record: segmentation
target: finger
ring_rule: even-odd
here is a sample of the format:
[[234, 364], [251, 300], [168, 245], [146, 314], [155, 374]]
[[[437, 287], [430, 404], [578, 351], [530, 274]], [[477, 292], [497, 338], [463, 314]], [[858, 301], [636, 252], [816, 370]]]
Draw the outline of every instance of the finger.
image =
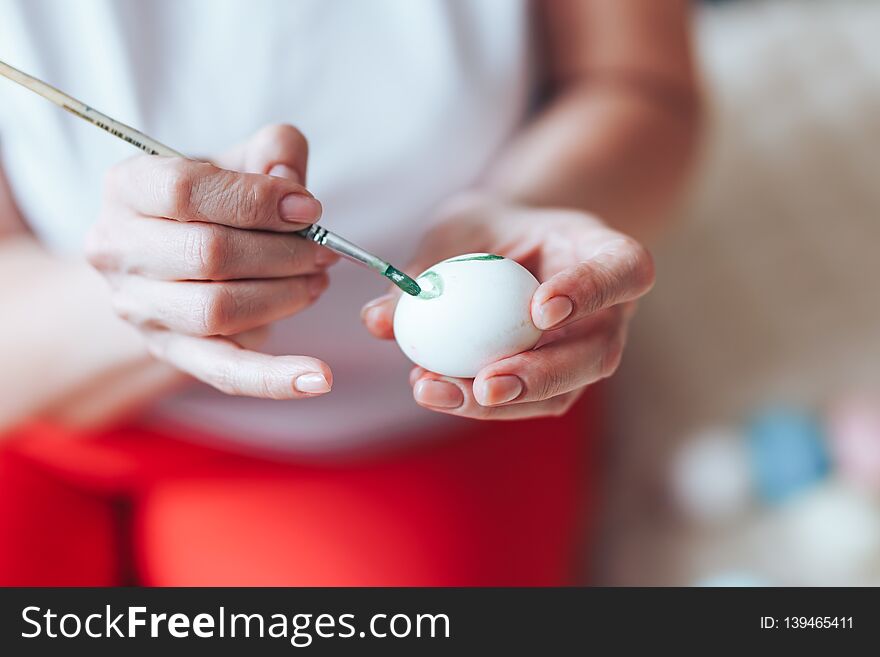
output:
[[400, 293], [390, 292], [387, 294], [369, 302], [361, 309], [361, 319], [371, 334], [380, 339], [390, 340], [394, 338], [393, 327], [393, 316]]
[[413, 387], [414, 398], [419, 405], [441, 413], [482, 420], [509, 420], [562, 415], [569, 409], [583, 391], [577, 390], [542, 401], [495, 407], [487, 407], [480, 404], [475, 398], [471, 380], [445, 377], [429, 372], [418, 378]]
[[109, 170], [106, 188], [110, 197], [143, 215], [179, 220], [215, 223], [237, 228], [287, 232], [301, 229], [317, 220], [321, 214], [321, 205], [299, 184], [280, 177], [230, 171], [209, 163], [176, 158], [140, 156], [125, 161]]
[[635, 240], [622, 236], [610, 243], [592, 258], [560, 272], [542, 284], [533, 296], [531, 309], [533, 321], [537, 327], [545, 330], [560, 327], [588, 316], [605, 308], [636, 299], [650, 290], [654, 281], [654, 266], [649, 252]]
[[184, 223], [129, 214], [103, 223], [99, 231], [95, 231], [87, 246], [87, 258], [98, 270], [137, 274], [165, 280], [222, 280], [287, 277], [320, 272], [338, 260], [336, 254], [296, 235], [242, 230], [214, 224], [196, 222]]
[[550, 342], [538, 348], [493, 363], [479, 372], [473, 383], [474, 396], [482, 406], [499, 406], [507, 404], [524, 404], [547, 400], [573, 391], [612, 375], [619, 365], [624, 345], [624, 330], [620, 328], [616, 330], [595, 331], [583, 336], [568, 338]]
[[409, 377], [409, 385], [414, 386], [417, 380], [427, 373], [427, 370], [416, 365], [410, 372]]
[[179, 369], [227, 394], [273, 399], [293, 399], [313, 397], [329, 392], [332, 385], [332, 374], [330, 368], [318, 359], [302, 356], [272, 356], [243, 349], [230, 339], [217, 337], [203, 338], [188, 336], [162, 330], [147, 331], [147, 343], [154, 356], [171, 364]]
[[112, 299], [117, 314], [137, 325], [150, 328], [163, 328], [191, 335], [204, 336], [237, 334], [296, 313], [308, 306], [323, 292], [329, 282], [325, 273], [314, 275], [275, 279], [220, 282], [177, 282], [159, 281], [138, 276], [121, 276], [112, 278], [111, 283], [114, 288]]
[[216, 163], [223, 168], [250, 173], [265, 174], [286, 178], [302, 185], [306, 185], [306, 174], [308, 158], [308, 143], [304, 135], [294, 126], [287, 124], [274, 124], [263, 128], [246, 140], [215, 159]]

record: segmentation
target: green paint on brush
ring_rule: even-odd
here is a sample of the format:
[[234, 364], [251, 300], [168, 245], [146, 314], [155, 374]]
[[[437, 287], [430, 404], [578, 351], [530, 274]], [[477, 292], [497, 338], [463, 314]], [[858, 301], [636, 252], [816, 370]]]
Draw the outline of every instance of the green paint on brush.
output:
[[476, 261], [481, 261], [500, 260], [505, 258], [499, 255], [491, 254], [480, 254], [478, 255], [473, 255], [450, 259], [444, 262], [453, 262]]
[[391, 265], [388, 265], [383, 275], [389, 279], [403, 291], [412, 296], [419, 296], [422, 290], [417, 282]]
[[417, 298], [424, 300], [428, 300], [436, 298], [442, 295], [443, 291], [443, 281], [441, 276], [432, 270], [428, 270], [420, 276], [418, 280], [422, 281], [421, 291]]

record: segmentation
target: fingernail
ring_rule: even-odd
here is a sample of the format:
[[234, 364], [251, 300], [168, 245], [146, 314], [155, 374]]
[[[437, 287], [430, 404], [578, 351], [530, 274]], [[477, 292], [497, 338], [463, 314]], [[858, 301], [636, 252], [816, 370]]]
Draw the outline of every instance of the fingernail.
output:
[[294, 193], [286, 195], [282, 198], [279, 204], [279, 214], [282, 220], [294, 223], [315, 221], [321, 216], [322, 208], [321, 204], [315, 199], [309, 196], [302, 194]]
[[326, 288], [329, 281], [328, 280], [326, 275], [313, 275], [308, 278], [308, 291], [313, 299], [318, 297]]
[[362, 322], [368, 326], [381, 327], [377, 330], [385, 330], [382, 326], [384, 316], [379, 308], [369, 308], [362, 315]]
[[572, 301], [568, 297], [562, 296], [557, 296], [546, 301], [538, 307], [537, 315], [535, 324], [540, 329], [544, 330], [552, 328], [567, 318], [572, 312], [574, 307]]
[[517, 376], [511, 375], [500, 375], [491, 377], [485, 381], [482, 387], [479, 403], [485, 406], [492, 406], [507, 403], [517, 398], [523, 392], [523, 385], [521, 381]]
[[370, 313], [386, 303], [392, 298], [392, 294], [386, 294], [371, 301], [364, 305], [361, 310], [361, 319], [365, 321], [367, 317]]
[[285, 164], [275, 164], [269, 170], [268, 175], [282, 178], [296, 182], [298, 184], [303, 184], [300, 174], [293, 168]]
[[438, 408], [445, 408], [450, 409], [460, 407], [464, 400], [461, 392], [459, 388], [453, 384], [447, 382], [428, 379], [424, 379], [417, 382], [414, 388], [414, 396], [417, 402], [421, 404]]
[[424, 369], [420, 367], [414, 367], [410, 372], [408, 377], [409, 383], [412, 387], [416, 383], [421, 376], [425, 373]]
[[294, 387], [301, 392], [315, 394], [322, 394], [330, 391], [330, 386], [323, 374], [319, 373], [311, 373], [298, 376], [294, 383]]

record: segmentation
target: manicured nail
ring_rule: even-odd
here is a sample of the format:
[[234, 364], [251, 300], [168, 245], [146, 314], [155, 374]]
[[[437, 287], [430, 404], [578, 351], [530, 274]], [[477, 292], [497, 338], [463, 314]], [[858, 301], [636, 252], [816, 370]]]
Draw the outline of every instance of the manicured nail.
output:
[[298, 184], [303, 184], [300, 174], [293, 168], [285, 164], [276, 164], [269, 170], [268, 175], [282, 178], [296, 182]]
[[293, 223], [312, 222], [317, 220], [321, 216], [322, 208], [321, 204], [315, 199], [309, 196], [302, 194], [295, 193], [286, 195], [282, 198], [279, 204], [279, 214], [282, 220]]
[[538, 328], [544, 330], [552, 328], [567, 318], [572, 312], [574, 308], [573, 303], [568, 297], [562, 296], [556, 296], [546, 301], [539, 306], [535, 323]]
[[378, 309], [394, 297], [390, 294], [386, 294], [371, 301], [364, 305], [361, 310], [361, 317], [362, 321], [366, 321], [367, 317], [374, 311]]
[[294, 383], [295, 388], [301, 392], [315, 394], [321, 394], [329, 392], [331, 388], [323, 374], [319, 373], [310, 373], [298, 376]]
[[491, 377], [484, 382], [479, 401], [481, 405], [488, 406], [493, 406], [503, 404], [511, 401], [517, 398], [523, 392], [523, 385], [521, 380], [517, 376], [511, 375], [501, 375]]
[[453, 384], [447, 382], [428, 379], [424, 379], [417, 382], [414, 388], [414, 396], [417, 402], [424, 405], [433, 407], [450, 409], [459, 407], [463, 404], [464, 399], [460, 389]]
[[318, 297], [326, 288], [329, 282], [326, 275], [313, 275], [308, 278], [308, 289], [310, 294], [313, 299]]
[[415, 385], [419, 378], [426, 372], [423, 368], [419, 367], [415, 367], [410, 371], [408, 379], [411, 386]]

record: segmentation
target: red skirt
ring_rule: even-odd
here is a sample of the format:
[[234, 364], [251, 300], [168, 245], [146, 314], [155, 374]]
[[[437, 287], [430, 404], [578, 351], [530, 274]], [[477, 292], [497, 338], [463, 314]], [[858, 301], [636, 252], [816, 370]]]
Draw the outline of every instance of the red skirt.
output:
[[168, 432], [131, 425], [88, 435], [45, 423], [30, 425], [0, 439], [0, 586], [21, 585], [399, 586], [566, 585], [582, 582], [592, 511], [591, 447], [598, 432], [599, 396], [594, 391], [565, 417], [517, 422], [459, 421], [436, 437], [421, 436], [407, 447], [319, 462], [241, 453], [213, 445], [204, 435], [196, 441]]

